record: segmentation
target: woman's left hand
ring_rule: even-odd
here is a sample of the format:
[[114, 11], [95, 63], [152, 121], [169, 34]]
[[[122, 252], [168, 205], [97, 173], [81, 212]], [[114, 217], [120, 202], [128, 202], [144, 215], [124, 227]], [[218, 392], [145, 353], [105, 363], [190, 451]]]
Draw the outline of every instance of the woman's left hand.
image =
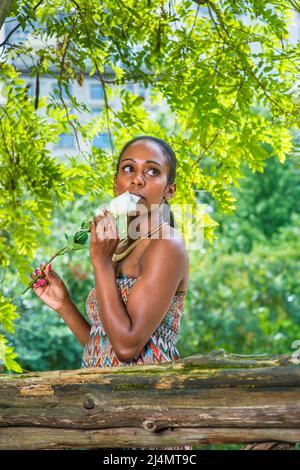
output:
[[90, 247], [90, 256], [93, 267], [105, 264], [112, 261], [112, 257], [116, 250], [120, 241], [119, 234], [115, 219], [107, 209], [103, 209], [103, 215], [95, 216], [91, 224]]

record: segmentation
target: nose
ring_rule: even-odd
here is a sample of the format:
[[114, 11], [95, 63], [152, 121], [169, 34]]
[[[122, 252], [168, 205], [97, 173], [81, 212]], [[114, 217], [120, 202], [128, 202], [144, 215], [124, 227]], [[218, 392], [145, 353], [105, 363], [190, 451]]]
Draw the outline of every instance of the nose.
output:
[[145, 183], [143, 177], [137, 173], [136, 174], [132, 176], [131, 183], [131, 187], [140, 187], [144, 186]]

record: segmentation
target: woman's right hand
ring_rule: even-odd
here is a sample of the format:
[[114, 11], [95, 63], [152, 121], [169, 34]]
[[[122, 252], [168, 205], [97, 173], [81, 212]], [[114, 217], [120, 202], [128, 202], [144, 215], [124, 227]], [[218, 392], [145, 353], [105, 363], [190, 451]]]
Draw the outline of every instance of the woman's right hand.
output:
[[48, 306], [54, 310], [59, 313], [67, 306], [73, 302], [71, 298], [68, 290], [62, 279], [60, 277], [51, 267], [51, 264], [46, 266], [46, 263], [41, 263], [39, 267], [33, 273], [29, 274], [32, 279], [41, 274], [41, 268], [45, 272], [31, 288], [38, 297]]

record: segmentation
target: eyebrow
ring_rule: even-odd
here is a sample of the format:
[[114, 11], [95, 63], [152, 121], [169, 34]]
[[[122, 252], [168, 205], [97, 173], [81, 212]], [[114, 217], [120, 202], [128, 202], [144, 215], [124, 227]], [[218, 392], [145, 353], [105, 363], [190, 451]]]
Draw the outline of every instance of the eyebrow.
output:
[[[153, 163], [159, 165], [161, 167], [163, 166], [159, 163], [155, 161], [150, 160], [146, 160], [145, 163]], [[132, 158], [124, 158], [122, 161], [122, 163], [127, 160], [130, 160], [135, 162], [137, 161]]]

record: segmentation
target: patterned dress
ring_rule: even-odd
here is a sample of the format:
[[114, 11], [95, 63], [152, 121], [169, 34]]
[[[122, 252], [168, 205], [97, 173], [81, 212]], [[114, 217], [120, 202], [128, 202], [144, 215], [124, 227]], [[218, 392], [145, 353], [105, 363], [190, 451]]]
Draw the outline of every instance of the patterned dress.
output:
[[[180, 359], [179, 353], [175, 345], [180, 328], [180, 321], [184, 305], [185, 292], [176, 291], [173, 297], [168, 310], [163, 319], [140, 353], [134, 359], [123, 362], [119, 361], [103, 328], [98, 311], [98, 305], [96, 295], [96, 290], [94, 287], [88, 295], [86, 303], [87, 314], [91, 323], [91, 328], [89, 337], [84, 348], [81, 368], [98, 367], [109, 367], [170, 362]], [[126, 306], [130, 291], [137, 279], [136, 278], [118, 274], [116, 278], [118, 291]], [[188, 445], [183, 446], [159, 448], [118, 448], [121, 449], [141, 449], [150, 450], [154, 449], [187, 450], [192, 450], [192, 446]], [[105, 450], [117, 450], [114, 448], [108, 448]]]

